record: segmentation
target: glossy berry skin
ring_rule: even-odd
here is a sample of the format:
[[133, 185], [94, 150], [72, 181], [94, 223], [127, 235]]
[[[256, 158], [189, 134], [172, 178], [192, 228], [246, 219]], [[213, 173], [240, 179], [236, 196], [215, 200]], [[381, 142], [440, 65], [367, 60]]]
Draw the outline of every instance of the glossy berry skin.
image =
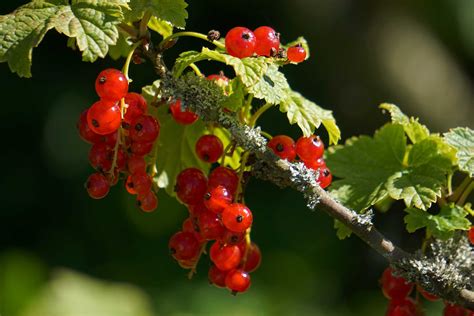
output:
[[174, 103], [170, 104], [170, 111], [173, 118], [177, 123], [184, 125], [189, 125], [193, 123], [198, 119], [198, 115], [191, 111], [187, 109], [183, 110], [181, 107], [181, 100], [179, 99], [174, 102]]
[[177, 260], [189, 260], [196, 257], [198, 254], [200, 249], [200, 245], [194, 234], [189, 232], [178, 232], [172, 236], [169, 242], [169, 247], [171, 255]]
[[190, 214], [194, 217], [198, 217], [201, 214], [209, 211], [205, 205], [203, 199], [196, 204], [188, 205], [188, 210]]
[[225, 280], [225, 279], [228, 273], [228, 271], [223, 271], [218, 268], [214, 265], [209, 268], [208, 276], [209, 282], [217, 287], [222, 288], [226, 287]]
[[228, 31], [225, 37], [225, 45], [227, 53], [232, 56], [240, 58], [251, 57], [255, 52], [256, 44], [257, 40], [253, 32], [247, 28], [243, 27], [235, 27]]
[[467, 311], [463, 308], [459, 306], [455, 305], [452, 305], [448, 303], [446, 303], [443, 312], [443, 316], [465, 316], [467, 315]]
[[130, 133], [130, 139], [134, 142], [138, 142], [142, 143], [153, 142], [159, 136], [160, 126], [157, 120], [151, 116], [145, 115], [144, 116], [140, 116], [135, 119], [131, 122], [129, 131]]
[[245, 292], [250, 286], [251, 282], [249, 273], [241, 269], [236, 269], [229, 271], [226, 277], [225, 284], [226, 282], [226, 287], [230, 289], [233, 293], [241, 292]]
[[249, 208], [242, 204], [238, 203], [233, 203], [225, 208], [222, 214], [222, 221], [225, 227], [229, 230], [235, 232], [243, 232], [247, 230], [251, 226], [253, 219], [252, 213]]
[[105, 100], [118, 101], [126, 95], [128, 90], [128, 81], [125, 75], [120, 71], [116, 69], [109, 68], [100, 72], [96, 80], [95, 84], [95, 88], [97, 93], [101, 99]]
[[268, 146], [278, 156], [282, 159], [285, 159], [291, 162], [296, 158], [296, 146], [294, 141], [291, 137], [284, 135], [279, 135], [274, 137], [269, 141]]
[[201, 243], [205, 241], [205, 239], [203, 239], [199, 232], [199, 228], [196, 221], [192, 217], [188, 217], [182, 224], [182, 231], [185, 232], [190, 232], [194, 234], [195, 234], [196, 239]]
[[400, 277], [396, 277], [392, 275], [392, 269], [389, 267], [384, 270], [381, 280], [382, 290], [385, 297], [389, 299], [396, 300], [401, 300], [405, 298], [409, 295], [413, 288], [413, 284], [407, 282], [404, 278]]
[[319, 136], [313, 135], [307, 137], [301, 137], [297, 140], [296, 145], [296, 152], [300, 159], [304, 161], [311, 161], [322, 157], [324, 152], [324, 145]]
[[176, 193], [178, 197], [183, 203], [188, 204], [196, 204], [201, 201], [202, 201], [203, 197], [207, 190], [207, 180], [205, 176], [202, 171], [196, 168], [187, 168], [180, 172], [177, 177], [175, 189]]
[[332, 180], [332, 175], [330, 171], [327, 167], [324, 167], [319, 169], [319, 176], [317, 181], [324, 190], [326, 188], [331, 184]]
[[91, 175], [90, 175], [85, 185], [88, 193], [91, 198], [96, 199], [101, 199], [105, 197], [108, 193], [110, 188], [109, 182], [105, 176], [99, 173], [95, 173]]
[[220, 244], [217, 240], [211, 247], [209, 253], [211, 261], [216, 265], [216, 267], [223, 271], [227, 271], [236, 268], [239, 264], [242, 258], [242, 254], [238, 246], [234, 245], [224, 245]]
[[471, 227], [468, 233], [468, 237], [470, 241], [471, 244], [474, 245], [474, 226], [471, 226]]
[[414, 300], [410, 298], [403, 298], [405, 299], [398, 300], [394, 300], [390, 301], [387, 311], [386, 316], [417, 316], [417, 308], [416, 304]]
[[266, 26], [261, 26], [254, 30], [254, 34], [256, 38], [256, 44], [255, 51], [257, 55], [262, 56], [270, 56], [278, 52], [280, 47], [280, 41], [279, 34], [275, 32], [273, 28]]
[[143, 157], [144, 156], [142, 156], [135, 155], [131, 154], [127, 161], [127, 165], [128, 171], [130, 174], [141, 173], [145, 173], [146, 171], [146, 163]]
[[209, 80], [211, 80], [215, 81], [216, 84], [221, 87], [224, 88], [227, 86], [228, 86], [230, 80], [225, 75], [221, 74], [212, 74], [205, 77]]
[[121, 115], [119, 106], [114, 102], [100, 100], [93, 104], [89, 109], [87, 113], [87, 121], [90, 129], [94, 132], [100, 135], [106, 135], [117, 131], [120, 126], [121, 122]]
[[81, 114], [76, 126], [79, 132], [81, 138], [85, 141], [92, 144], [95, 143], [101, 142], [101, 138], [102, 136], [96, 133], [90, 128], [88, 123], [87, 122], [87, 118], [88, 108], [81, 113]]
[[[223, 244], [240, 245], [240, 243], [244, 241], [245, 237], [245, 232], [237, 233], [226, 229], [224, 233], [220, 238], [219, 241]], [[241, 249], [243, 254], [245, 247]]]
[[200, 234], [204, 240], [213, 240], [220, 239], [226, 231], [224, 226], [222, 225], [221, 221], [216, 213], [206, 210], [200, 214], [197, 218], [198, 225]]
[[311, 169], [316, 170], [326, 167], [326, 164], [323, 158], [321, 157], [316, 159], [303, 161], [306, 167]]
[[152, 191], [150, 190], [146, 192], [137, 196], [137, 204], [141, 209], [142, 211], [147, 212], [151, 212], [155, 210], [157, 208], [158, 204], [158, 200], [156, 194]]
[[236, 196], [235, 195], [238, 185], [239, 178], [235, 171], [229, 168], [220, 166], [215, 169], [210, 173], [209, 178], [209, 183], [208, 183], [210, 190], [220, 185], [226, 188], [232, 196]]
[[132, 142], [131, 146], [130, 147], [130, 152], [136, 155], [141, 156], [147, 155], [147, 154], [151, 152], [151, 151], [153, 147], [154, 143], [153, 141], [151, 142]]
[[259, 248], [256, 244], [252, 242], [248, 248], [247, 252], [247, 256], [244, 264], [243, 263], [242, 269], [248, 272], [252, 272], [256, 270], [260, 265], [261, 261], [261, 252]]
[[131, 175], [129, 175], [126, 180], [125, 185], [125, 187], [128, 193], [136, 196], [137, 192], [134, 188], [134, 186]]
[[89, 161], [94, 168], [100, 171], [104, 172], [110, 170], [112, 166], [113, 156], [113, 152], [110, 147], [103, 143], [95, 143], [91, 148], [89, 152]]
[[232, 203], [232, 196], [225, 187], [220, 185], [207, 192], [204, 196], [204, 203], [207, 208], [211, 211], [215, 213], [221, 213], [224, 209], [226, 207]]
[[295, 63], [299, 63], [305, 60], [307, 55], [307, 54], [305, 50], [302, 46], [298, 45], [294, 46], [287, 49], [287, 57], [289, 61]]
[[139, 172], [141, 173], [136, 173], [131, 175], [131, 180], [133, 184], [133, 187], [137, 194], [141, 195], [145, 194], [151, 190], [152, 183], [150, 177], [145, 173]]
[[133, 92], [129, 93], [127, 93], [125, 97], [125, 104], [127, 104], [126, 113], [125, 111], [124, 117], [124, 121], [128, 123], [132, 122], [135, 119], [145, 114], [147, 109], [147, 105], [146, 101], [143, 96], [137, 93]]
[[213, 135], [202, 135], [196, 143], [195, 148], [197, 155], [201, 160], [205, 162], [212, 163], [217, 162], [220, 157], [222, 156], [223, 152], [223, 145], [221, 140], [217, 136]]
[[417, 286], [417, 290], [426, 300], [430, 301], [434, 301], [439, 300], [439, 297], [430, 293], [426, 291], [422, 288], [419, 286]]

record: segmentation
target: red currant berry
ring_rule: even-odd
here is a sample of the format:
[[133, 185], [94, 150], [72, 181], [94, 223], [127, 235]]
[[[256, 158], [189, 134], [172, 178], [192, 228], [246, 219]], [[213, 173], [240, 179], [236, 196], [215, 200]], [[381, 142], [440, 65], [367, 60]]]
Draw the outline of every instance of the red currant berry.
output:
[[246, 254], [246, 258], [244, 258], [245, 263], [243, 264], [242, 269], [248, 272], [252, 272], [256, 270], [260, 265], [261, 261], [261, 252], [259, 248], [256, 244], [252, 242], [248, 248]]
[[304, 48], [300, 45], [295, 45], [297, 46], [289, 47], [287, 50], [287, 57], [289, 61], [295, 63], [299, 63], [305, 60], [307, 55], [307, 54]]
[[467, 312], [465, 309], [459, 306], [446, 303], [443, 312], [443, 316], [466, 316]]
[[160, 126], [157, 120], [151, 116], [140, 116], [131, 122], [130, 131], [130, 139], [134, 142], [139, 142], [143, 143], [152, 142], [157, 138], [159, 134]]
[[139, 172], [141, 173], [136, 173], [131, 175], [131, 182], [132, 180], [134, 190], [140, 195], [144, 195], [151, 190], [152, 183], [150, 177], [145, 173]]
[[256, 46], [256, 38], [253, 32], [247, 28], [243, 27], [234, 27], [226, 33], [225, 42], [225, 46], [227, 51], [229, 55], [240, 58], [250, 57], [254, 54]]
[[236, 268], [239, 264], [242, 258], [241, 252], [238, 246], [234, 245], [224, 245], [220, 244], [217, 240], [210, 248], [210, 258], [213, 263], [221, 270], [226, 271]]
[[471, 227], [468, 233], [468, 237], [470, 241], [470, 243], [474, 245], [474, 226], [471, 226]]
[[90, 175], [85, 185], [88, 193], [91, 198], [96, 199], [101, 199], [107, 195], [109, 191], [110, 187], [109, 183], [106, 177], [103, 175], [99, 173], [95, 173], [91, 175]]
[[326, 164], [323, 158], [321, 157], [314, 160], [309, 160], [303, 161], [306, 167], [311, 169], [316, 170], [327, 167], [326, 166]]
[[101, 135], [98, 134], [93, 131], [92, 130], [87, 122], [87, 118], [88, 108], [81, 113], [81, 114], [76, 126], [82, 139], [85, 141], [89, 143], [97, 143], [101, 141]]
[[144, 156], [132, 155], [128, 158], [127, 164], [128, 170], [130, 174], [141, 173], [145, 173], [146, 171], [146, 163], [143, 157]]
[[222, 74], [212, 74], [206, 77], [208, 78], [206, 79], [215, 81], [215, 83], [219, 86], [223, 88], [227, 87], [229, 83], [229, 78]]
[[204, 203], [209, 210], [216, 213], [221, 213], [225, 207], [232, 203], [232, 197], [228, 191], [225, 187], [219, 185], [208, 192], [204, 195]]
[[238, 186], [239, 178], [235, 171], [227, 167], [219, 166], [210, 173], [209, 178], [209, 189], [212, 189], [220, 185], [226, 188], [231, 195], [234, 197]]
[[279, 34], [275, 32], [273, 28], [266, 26], [261, 26], [254, 30], [254, 32], [256, 39], [256, 43], [255, 52], [260, 56], [273, 56], [279, 51], [280, 43], [280, 38]]
[[130, 152], [136, 155], [141, 156], [142, 156], [146, 155], [151, 152], [152, 149], [154, 144], [154, 141], [150, 142], [132, 142], [131, 146], [130, 147]]
[[330, 185], [332, 181], [332, 175], [330, 171], [327, 167], [322, 167], [324, 168], [319, 169], [319, 176], [317, 181], [323, 189], [327, 188]]
[[124, 97], [127, 93], [128, 89], [128, 81], [124, 74], [120, 70], [110, 68], [100, 72], [96, 80], [95, 84], [95, 88], [97, 93], [101, 99], [114, 101], [115, 102], [119, 100]]
[[[245, 236], [245, 232], [237, 233], [238, 232], [233, 232], [229, 230], [225, 230], [224, 234], [223, 234], [219, 240], [222, 244], [239, 245], [240, 245], [243, 240], [244, 242]], [[244, 253], [245, 247], [241, 249], [243, 254]]]
[[387, 311], [386, 316], [416, 316], [417, 314], [417, 310], [416, 303], [410, 298], [404, 298], [400, 300], [391, 300], [388, 307]]
[[169, 247], [171, 255], [177, 260], [189, 260], [196, 257], [200, 250], [200, 245], [194, 234], [189, 232], [178, 232], [172, 236], [169, 242]]
[[308, 137], [300, 137], [296, 143], [296, 152], [300, 158], [304, 161], [312, 161], [317, 159], [323, 156], [324, 150], [324, 145], [319, 136], [312, 135]]
[[98, 141], [107, 145], [107, 146], [114, 147], [117, 141], [118, 135], [118, 131], [105, 135], [100, 135], [100, 141]]
[[201, 236], [199, 233], [199, 227], [198, 227], [196, 222], [192, 217], [188, 217], [182, 224], [182, 231], [185, 232], [189, 232], [194, 233], [197, 240], [201, 243], [205, 241]]
[[237, 203], [233, 203], [225, 208], [222, 214], [222, 221], [225, 227], [230, 230], [236, 232], [243, 232], [247, 230], [251, 226], [253, 219], [252, 213], [249, 208], [242, 204]]
[[106, 144], [102, 143], [95, 143], [91, 148], [89, 152], [89, 161], [94, 168], [100, 171], [104, 172], [110, 170], [112, 166], [113, 156], [113, 152]]
[[392, 269], [389, 267], [384, 270], [381, 281], [383, 293], [386, 298], [394, 300], [401, 300], [405, 298], [409, 295], [413, 288], [413, 283], [408, 283], [405, 279], [401, 277], [397, 277], [392, 275]]
[[236, 269], [229, 271], [227, 275], [225, 281], [227, 289], [228, 288], [234, 293], [241, 292], [245, 292], [250, 286], [251, 282], [249, 273], [248, 273], [241, 269]]
[[439, 300], [439, 297], [428, 292], [424, 290], [424, 289], [417, 285], [417, 289], [420, 294], [427, 300], [430, 301], [434, 301]]
[[286, 159], [291, 162], [295, 159], [296, 155], [296, 148], [294, 140], [292, 138], [285, 135], [279, 135], [272, 138], [268, 143], [268, 147], [272, 149], [274, 153], [282, 159]]
[[193, 112], [187, 109], [183, 110], [181, 106], [181, 100], [179, 99], [174, 102], [174, 103], [170, 104], [170, 111], [172, 116], [177, 123], [184, 125], [189, 125], [193, 123], [198, 119], [198, 115], [197, 115]]
[[136, 195], [137, 193], [137, 192], [134, 188], [134, 186], [131, 175], [129, 175], [126, 180], [125, 187], [128, 193], [133, 194], [131, 195]]
[[212, 163], [217, 162], [220, 157], [222, 156], [223, 152], [223, 145], [221, 141], [217, 136], [213, 135], [202, 135], [196, 143], [195, 148], [198, 157], [205, 162]]
[[182, 171], [178, 174], [176, 182], [175, 191], [178, 197], [183, 203], [188, 204], [196, 204], [202, 201], [203, 197], [206, 192], [207, 186], [207, 180], [205, 176], [202, 171], [196, 168], [189, 168]]
[[217, 214], [208, 210], [207, 210], [199, 214], [197, 218], [200, 235], [206, 240], [215, 240], [221, 238], [225, 232], [225, 229], [221, 222]]
[[125, 111], [124, 117], [124, 121], [128, 123], [132, 122], [135, 119], [145, 114], [147, 109], [147, 105], [146, 101], [143, 96], [137, 93], [132, 92], [127, 94], [125, 97], [125, 104], [127, 104], [126, 113]]
[[101, 100], [93, 104], [89, 109], [87, 113], [87, 121], [90, 129], [94, 132], [98, 134], [103, 135], [109, 134], [115, 132], [120, 127], [121, 121], [121, 115], [119, 106], [114, 102]]
[[188, 209], [189, 213], [195, 217], [197, 217], [201, 214], [205, 212], [208, 212], [208, 210], [203, 201], [202, 200], [196, 204], [188, 205]]
[[137, 205], [145, 212], [150, 212], [154, 211], [157, 207], [158, 205], [158, 201], [157, 197], [153, 191], [150, 190], [146, 192], [137, 196]]
[[225, 283], [225, 279], [227, 275], [228, 271], [223, 271], [218, 268], [214, 265], [212, 266], [211, 266], [209, 270], [208, 275], [209, 282], [217, 287], [222, 288], [226, 286]]

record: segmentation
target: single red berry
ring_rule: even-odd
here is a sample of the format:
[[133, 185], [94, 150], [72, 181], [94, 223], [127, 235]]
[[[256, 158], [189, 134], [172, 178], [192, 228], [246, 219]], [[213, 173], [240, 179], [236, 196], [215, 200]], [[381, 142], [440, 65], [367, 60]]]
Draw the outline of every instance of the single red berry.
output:
[[221, 243], [217, 241], [211, 246], [209, 255], [211, 260], [220, 270], [227, 271], [236, 268], [239, 264], [242, 258], [241, 252], [238, 246], [234, 245], [225, 245], [219, 244]]
[[208, 210], [206, 210], [197, 216], [197, 220], [200, 234], [205, 240], [213, 240], [220, 239], [226, 231], [219, 218], [217, 214]]
[[[224, 234], [220, 237], [219, 241], [223, 244], [240, 245], [241, 242], [244, 241], [245, 237], [245, 232], [239, 232], [241, 233], [231, 231], [229, 230], [225, 230]], [[245, 247], [242, 249], [242, 253], [244, 253]]]
[[222, 213], [222, 221], [225, 227], [230, 230], [236, 232], [243, 232], [247, 230], [251, 226], [253, 219], [252, 213], [249, 208], [242, 204], [238, 203], [233, 203], [226, 207]]
[[330, 171], [327, 167], [324, 167], [319, 169], [319, 176], [317, 181], [324, 190], [326, 188], [331, 184], [332, 180], [332, 175]]
[[91, 198], [96, 199], [101, 199], [107, 195], [109, 191], [110, 187], [109, 183], [106, 177], [103, 175], [99, 173], [95, 173], [91, 175], [90, 175], [85, 185], [88, 193]]
[[296, 146], [294, 141], [291, 137], [284, 135], [279, 135], [272, 138], [268, 143], [268, 147], [272, 149], [274, 153], [282, 159], [286, 159], [291, 162], [295, 159], [296, 155]]
[[443, 312], [443, 316], [466, 316], [467, 312], [465, 309], [459, 306], [450, 304], [449, 303], [445, 303], [445, 306]]
[[133, 154], [128, 158], [127, 163], [128, 170], [130, 174], [141, 173], [145, 173], [146, 171], [146, 163], [143, 157], [144, 156], [133, 155]]
[[112, 133], [118, 130], [120, 126], [121, 122], [121, 116], [120, 109], [116, 102], [110, 101], [101, 100], [94, 103], [89, 109], [87, 113], [87, 121], [90, 129], [94, 132], [100, 135], [104, 135]]
[[220, 157], [222, 156], [223, 152], [223, 145], [221, 140], [217, 136], [213, 135], [204, 135], [200, 137], [196, 143], [195, 148], [198, 157], [205, 162], [212, 163], [217, 162]]
[[200, 243], [204, 242], [205, 240], [201, 235], [199, 232], [199, 227], [196, 218], [192, 217], [188, 217], [182, 224], [182, 231], [186, 232], [190, 232], [194, 233], [196, 238], [199, 242]]
[[287, 57], [290, 62], [299, 63], [305, 60], [307, 55], [307, 54], [304, 48], [300, 45], [295, 45], [297, 46], [289, 47], [287, 50]]
[[424, 290], [424, 289], [417, 285], [417, 289], [420, 294], [427, 300], [430, 301], [434, 301], [439, 300], [439, 297], [428, 292]]
[[148, 155], [146, 154], [150, 153], [153, 147], [154, 143], [154, 141], [150, 142], [132, 142], [130, 148], [130, 152], [136, 155], [141, 156]]
[[157, 120], [151, 116], [145, 115], [144, 116], [140, 116], [136, 118], [131, 122], [130, 127], [130, 139], [134, 142], [139, 142], [143, 143], [152, 142], [159, 136], [160, 126]]
[[201, 214], [208, 211], [207, 207], [205, 205], [203, 199], [196, 204], [194, 204], [188, 205], [188, 209], [189, 213], [195, 217], [197, 217]]
[[229, 271], [226, 277], [225, 284], [226, 282], [226, 287], [230, 289], [233, 293], [241, 292], [245, 292], [250, 286], [251, 282], [249, 273], [241, 269], [236, 269]]
[[468, 233], [468, 237], [470, 241], [470, 243], [474, 245], [474, 226], [471, 226], [471, 227]]
[[88, 109], [87, 109], [82, 112], [76, 125], [80, 135], [83, 140], [89, 143], [97, 143], [101, 141], [101, 135], [100, 135], [96, 133], [90, 128], [88, 123], [87, 122], [87, 117]]
[[188, 204], [196, 204], [202, 201], [203, 197], [206, 192], [207, 186], [207, 180], [205, 176], [202, 171], [196, 168], [187, 168], [178, 174], [176, 182], [175, 191], [178, 197], [183, 203]]
[[212, 80], [219, 86], [223, 88], [227, 87], [229, 83], [230, 80], [225, 75], [221, 74], [212, 74], [205, 77], [209, 80]]
[[114, 148], [118, 138], [118, 131], [115, 131], [115, 132], [108, 134], [104, 135], [100, 135], [100, 140], [99, 142], [106, 144], [106, 145]]
[[244, 257], [243, 261], [246, 261], [245, 262], [242, 267], [242, 269], [248, 272], [252, 272], [256, 270], [260, 265], [261, 261], [261, 252], [259, 248], [256, 244], [252, 242], [248, 248], [246, 254], [246, 258]]
[[228, 31], [225, 37], [225, 46], [227, 51], [229, 55], [240, 58], [250, 57], [254, 54], [257, 40], [254, 34], [250, 29], [243, 27], [235, 27]]
[[169, 242], [169, 247], [171, 255], [177, 260], [188, 260], [193, 258], [197, 256], [200, 250], [200, 245], [194, 234], [189, 232], [178, 232], [172, 236]]
[[317, 159], [323, 156], [324, 150], [324, 145], [319, 136], [312, 135], [308, 137], [301, 137], [297, 140], [296, 145], [296, 152], [300, 159], [304, 161], [312, 161]]
[[191, 111], [187, 109], [183, 110], [181, 106], [181, 100], [177, 99], [174, 103], [170, 104], [170, 111], [172, 116], [177, 123], [184, 125], [189, 125], [193, 123], [198, 119], [198, 115]]
[[410, 298], [404, 298], [400, 300], [391, 300], [388, 306], [386, 316], [416, 316], [417, 314], [417, 308], [416, 304], [414, 300]]
[[231, 195], [234, 197], [238, 186], [239, 178], [235, 171], [227, 167], [219, 166], [212, 171], [209, 176], [209, 189], [212, 189], [220, 185], [226, 188]]
[[124, 115], [124, 121], [128, 123], [132, 122], [135, 119], [145, 114], [147, 109], [147, 105], [146, 101], [143, 96], [137, 93], [133, 92], [129, 93], [127, 93], [125, 97], [125, 104], [127, 104], [126, 111]]
[[404, 278], [400, 277], [393, 276], [392, 269], [389, 267], [384, 270], [381, 280], [382, 290], [386, 298], [394, 300], [401, 300], [409, 295], [413, 288], [413, 284], [407, 282]]
[[[116, 164], [116, 168], [118, 171], [122, 171], [125, 169], [127, 161], [127, 155], [120, 146], [117, 150]], [[114, 158], [114, 152], [112, 149], [112, 161]]]
[[150, 178], [146, 173], [141, 172], [139, 173], [135, 173], [131, 175], [131, 180], [133, 183], [133, 187], [136, 192], [140, 195], [144, 195], [151, 190], [152, 182]]
[[156, 194], [152, 191], [150, 190], [142, 194], [138, 194], [137, 199], [137, 203], [140, 208], [145, 212], [150, 212], [154, 211], [157, 207], [158, 203], [158, 200]]
[[126, 180], [125, 187], [128, 193], [133, 194], [131, 195], [136, 195], [137, 193], [137, 192], [134, 188], [134, 186], [131, 175], [129, 175]]
[[256, 43], [255, 52], [260, 56], [273, 56], [279, 51], [280, 45], [280, 37], [278, 33], [272, 28], [267, 26], [261, 26], [254, 30], [254, 32], [256, 39]]
[[102, 172], [105, 172], [110, 170], [112, 166], [113, 159], [113, 155], [114, 155], [113, 151], [110, 147], [103, 143], [95, 143], [91, 148], [88, 155], [89, 161], [94, 168]]
[[307, 160], [303, 161], [306, 167], [311, 169], [316, 170], [327, 167], [323, 157], [321, 157], [313, 160]]
[[220, 185], [207, 192], [204, 196], [204, 203], [209, 210], [216, 213], [221, 213], [228, 205], [232, 203], [232, 196], [225, 187]]
[[101, 99], [114, 101], [115, 102], [119, 100], [124, 97], [127, 93], [128, 89], [128, 81], [125, 75], [120, 71], [116, 69], [109, 68], [100, 72], [96, 80], [95, 84], [95, 88], [97, 93]]
[[223, 271], [218, 268], [214, 265], [209, 268], [208, 276], [209, 282], [217, 287], [222, 288], [226, 286], [225, 283], [225, 279], [227, 275], [228, 271]]

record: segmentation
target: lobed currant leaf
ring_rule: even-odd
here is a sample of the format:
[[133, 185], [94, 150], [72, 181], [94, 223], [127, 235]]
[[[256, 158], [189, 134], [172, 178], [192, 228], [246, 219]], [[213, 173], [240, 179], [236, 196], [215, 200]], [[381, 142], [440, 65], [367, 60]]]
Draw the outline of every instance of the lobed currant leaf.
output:
[[226, 94], [228, 96], [225, 100], [221, 105], [222, 107], [232, 111], [236, 111], [242, 107], [244, 103], [244, 98], [245, 92], [243, 83], [238, 76], [230, 81], [225, 90]]
[[457, 150], [456, 156], [457, 158], [457, 164], [460, 170], [466, 172], [472, 177], [474, 176], [474, 130], [466, 127], [464, 128], [459, 127], [453, 129], [449, 132], [444, 134], [444, 141], [453, 147]]
[[288, 83], [284, 75], [278, 70], [278, 66], [274, 64], [270, 64], [265, 72], [259, 81], [249, 87], [248, 88], [248, 92], [253, 94], [256, 98], [263, 99], [267, 102], [273, 104], [278, 104], [284, 100], [284, 97], [289, 87]]
[[119, 36], [115, 45], [113, 45], [109, 46], [109, 49], [108, 54], [112, 59], [117, 60], [121, 58], [126, 58], [132, 48], [130, 42], [128, 41], [129, 37], [119, 32]]
[[154, 16], [153, 15], [148, 23], [148, 27], [159, 34], [164, 38], [168, 37], [168, 36], [172, 35], [173, 31], [173, 24], [167, 21], [163, 20], [160, 19]]
[[186, 19], [189, 17], [186, 9], [187, 3], [183, 0], [130, 0], [130, 4], [131, 10], [125, 16], [126, 20], [131, 22], [140, 20], [147, 11], [157, 18], [163, 21], [166, 21], [179, 28], [184, 28], [186, 25]]

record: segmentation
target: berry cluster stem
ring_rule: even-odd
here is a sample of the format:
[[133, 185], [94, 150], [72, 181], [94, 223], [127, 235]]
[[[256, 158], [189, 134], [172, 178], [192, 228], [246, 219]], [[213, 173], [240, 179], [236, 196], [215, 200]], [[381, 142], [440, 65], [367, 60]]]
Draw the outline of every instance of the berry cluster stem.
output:
[[161, 51], [167, 45], [165, 44], [169, 42], [180, 37], [193, 37], [198, 38], [211, 43], [217, 47], [221, 49], [225, 49], [225, 45], [218, 41], [214, 40], [210, 41], [207, 37], [207, 35], [201, 33], [188, 31], [183, 31], [185, 32], [178, 32], [171, 35], [163, 39], [158, 46], [159, 50]]
[[266, 104], [259, 108], [252, 116], [249, 121], [249, 125], [250, 127], [254, 127], [256, 124], [261, 115], [267, 111], [269, 109], [273, 107], [273, 104], [269, 103], [266, 103]]

